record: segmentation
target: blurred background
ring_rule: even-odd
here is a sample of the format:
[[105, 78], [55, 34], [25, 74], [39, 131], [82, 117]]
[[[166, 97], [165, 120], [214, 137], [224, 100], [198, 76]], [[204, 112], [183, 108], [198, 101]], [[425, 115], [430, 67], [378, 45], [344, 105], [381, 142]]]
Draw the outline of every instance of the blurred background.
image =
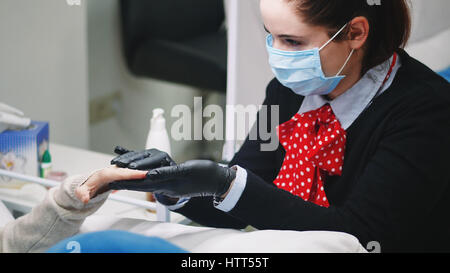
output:
[[[124, 0], [0, 0], [0, 101], [20, 109], [34, 120], [50, 121], [50, 141], [66, 145], [110, 154], [116, 144], [133, 149], [144, 149], [153, 108], [164, 108], [168, 131], [178, 118], [171, 117], [172, 107], [179, 104], [188, 105], [192, 110], [192, 115], [209, 105], [262, 104], [266, 86], [273, 76], [268, 65], [264, 42], [265, 34], [259, 12], [259, 0], [170, 0], [158, 1]], [[449, 45], [450, 41], [450, 0], [413, 0], [413, 36], [406, 51], [438, 72], [445, 71], [450, 65]], [[175, 141], [171, 139], [172, 155], [177, 162], [196, 158], [229, 159], [240, 146], [241, 141]], [[236, 131], [248, 131], [248, 128], [237, 128], [232, 114], [223, 116], [227, 135], [234, 135]], [[203, 97], [202, 104], [194, 105], [194, 97]]]

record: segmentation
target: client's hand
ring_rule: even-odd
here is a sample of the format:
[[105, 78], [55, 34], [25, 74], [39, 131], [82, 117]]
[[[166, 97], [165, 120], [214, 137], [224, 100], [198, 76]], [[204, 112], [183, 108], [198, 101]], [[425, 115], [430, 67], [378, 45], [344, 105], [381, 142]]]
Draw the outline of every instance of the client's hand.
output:
[[[114, 151], [118, 156], [111, 161], [111, 164], [114, 164], [120, 167], [133, 169], [140, 170], [146, 170], [148, 171], [155, 168], [166, 166], [172, 166], [176, 165], [175, 161], [166, 153], [155, 149], [151, 149], [140, 151], [132, 151], [127, 149], [120, 146], [117, 146]], [[157, 200], [165, 205], [173, 205], [177, 203], [179, 199], [156, 193], [155, 195]], [[152, 197], [149, 198], [154, 199], [152, 191], [147, 193]]]
[[109, 189], [119, 190], [123, 189], [136, 191], [151, 192], [167, 195], [173, 197], [189, 197], [208, 196], [223, 197], [230, 187], [236, 176], [236, 170], [227, 167], [223, 167], [211, 161], [203, 160], [193, 160], [177, 165], [158, 168], [149, 171], [145, 179], [141, 179], [126, 181], [118, 181], [108, 184]]
[[147, 176], [147, 171], [130, 170], [131, 169], [120, 168], [116, 166], [110, 166], [96, 172], [88, 178], [86, 182], [85, 182], [76, 189], [75, 194], [79, 200], [86, 204], [93, 198], [98, 194], [108, 191], [107, 184], [116, 181], [143, 179]]

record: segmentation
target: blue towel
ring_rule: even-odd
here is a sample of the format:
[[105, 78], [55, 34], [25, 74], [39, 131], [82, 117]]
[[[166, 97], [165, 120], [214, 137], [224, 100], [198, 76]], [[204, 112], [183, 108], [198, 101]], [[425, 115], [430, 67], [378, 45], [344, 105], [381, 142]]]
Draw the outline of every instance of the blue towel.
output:
[[77, 235], [62, 241], [51, 248], [46, 252], [51, 253], [187, 253], [187, 251], [182, 249], [175, 245], [163, 239], [156, 237], [149, 237], [122, 231], [110, 230], [112, 231], [106, 231], [89, 233]]
[[440, 72], [437, 73], [446, 79], [446, 80], [450, 82], [450, 67], [448, 68], [447, 69]]

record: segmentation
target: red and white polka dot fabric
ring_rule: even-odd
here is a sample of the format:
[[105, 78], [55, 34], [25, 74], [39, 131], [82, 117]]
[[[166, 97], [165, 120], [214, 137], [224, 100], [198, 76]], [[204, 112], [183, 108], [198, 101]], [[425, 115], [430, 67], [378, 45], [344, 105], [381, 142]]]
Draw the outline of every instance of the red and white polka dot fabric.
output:
[[321, 172], [330, 176], [337, 175], [342, 175], [342, 168], [344, 160], [346, 137], [346, 133], [338, 120], [334, 114], [330, 105], [326, 105], [316, 110], [301, 114], [297, 114], [289, 121], [278, 126], [277, 131], [280, 142], [286, 151], [285, 159], [278, 175], [274, 183], [276, 186], [302, 198], [303, 200], [311, 202], [324, 207], [329, 207], [329, 203], [324, 190], [323, 178]]

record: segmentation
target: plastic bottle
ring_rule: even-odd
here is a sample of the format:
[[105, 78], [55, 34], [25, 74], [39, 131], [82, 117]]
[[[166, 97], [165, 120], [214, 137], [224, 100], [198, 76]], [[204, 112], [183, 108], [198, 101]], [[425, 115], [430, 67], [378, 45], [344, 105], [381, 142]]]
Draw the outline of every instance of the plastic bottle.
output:
[[[167, 153], [171, 157], [171, 152], [170, 141], [168, 133], [166, 129], [166, 121], [164, 117], [164, 110], [160, 108], [153, 109], [153, 116], [150, 122], [150, 128], [147, 139], [146, 145], [146, 149], [150, 149], [154, 148]], [[170, 217], [166, 208], [162, 204], [158, 203], [154, 197], [152, 193], [147, 193], [147, 200], [153, 202], [157, 203], [157, 210], [159, 211], [157, 221], [170, 221]]]
[[150, 128], [147, 139], [146, 145], [146, 149], [150, 149], [154, 148], [167, 153], [167, 154], [171, 155], [170, 139], [169, 138], [168, 133], [166, 129], [166, 121], [164, 117], [164, 109], [158, 108], [153, 110], [153, 116], [150, 122]]
[[48, 175], [52, 170], [52, 163], [51, 156], [49, 152], [49, 150], [46, 150], [43, 155], [41, 165], [41, 170], [40, 174], [41, 178], [46, 178]]

